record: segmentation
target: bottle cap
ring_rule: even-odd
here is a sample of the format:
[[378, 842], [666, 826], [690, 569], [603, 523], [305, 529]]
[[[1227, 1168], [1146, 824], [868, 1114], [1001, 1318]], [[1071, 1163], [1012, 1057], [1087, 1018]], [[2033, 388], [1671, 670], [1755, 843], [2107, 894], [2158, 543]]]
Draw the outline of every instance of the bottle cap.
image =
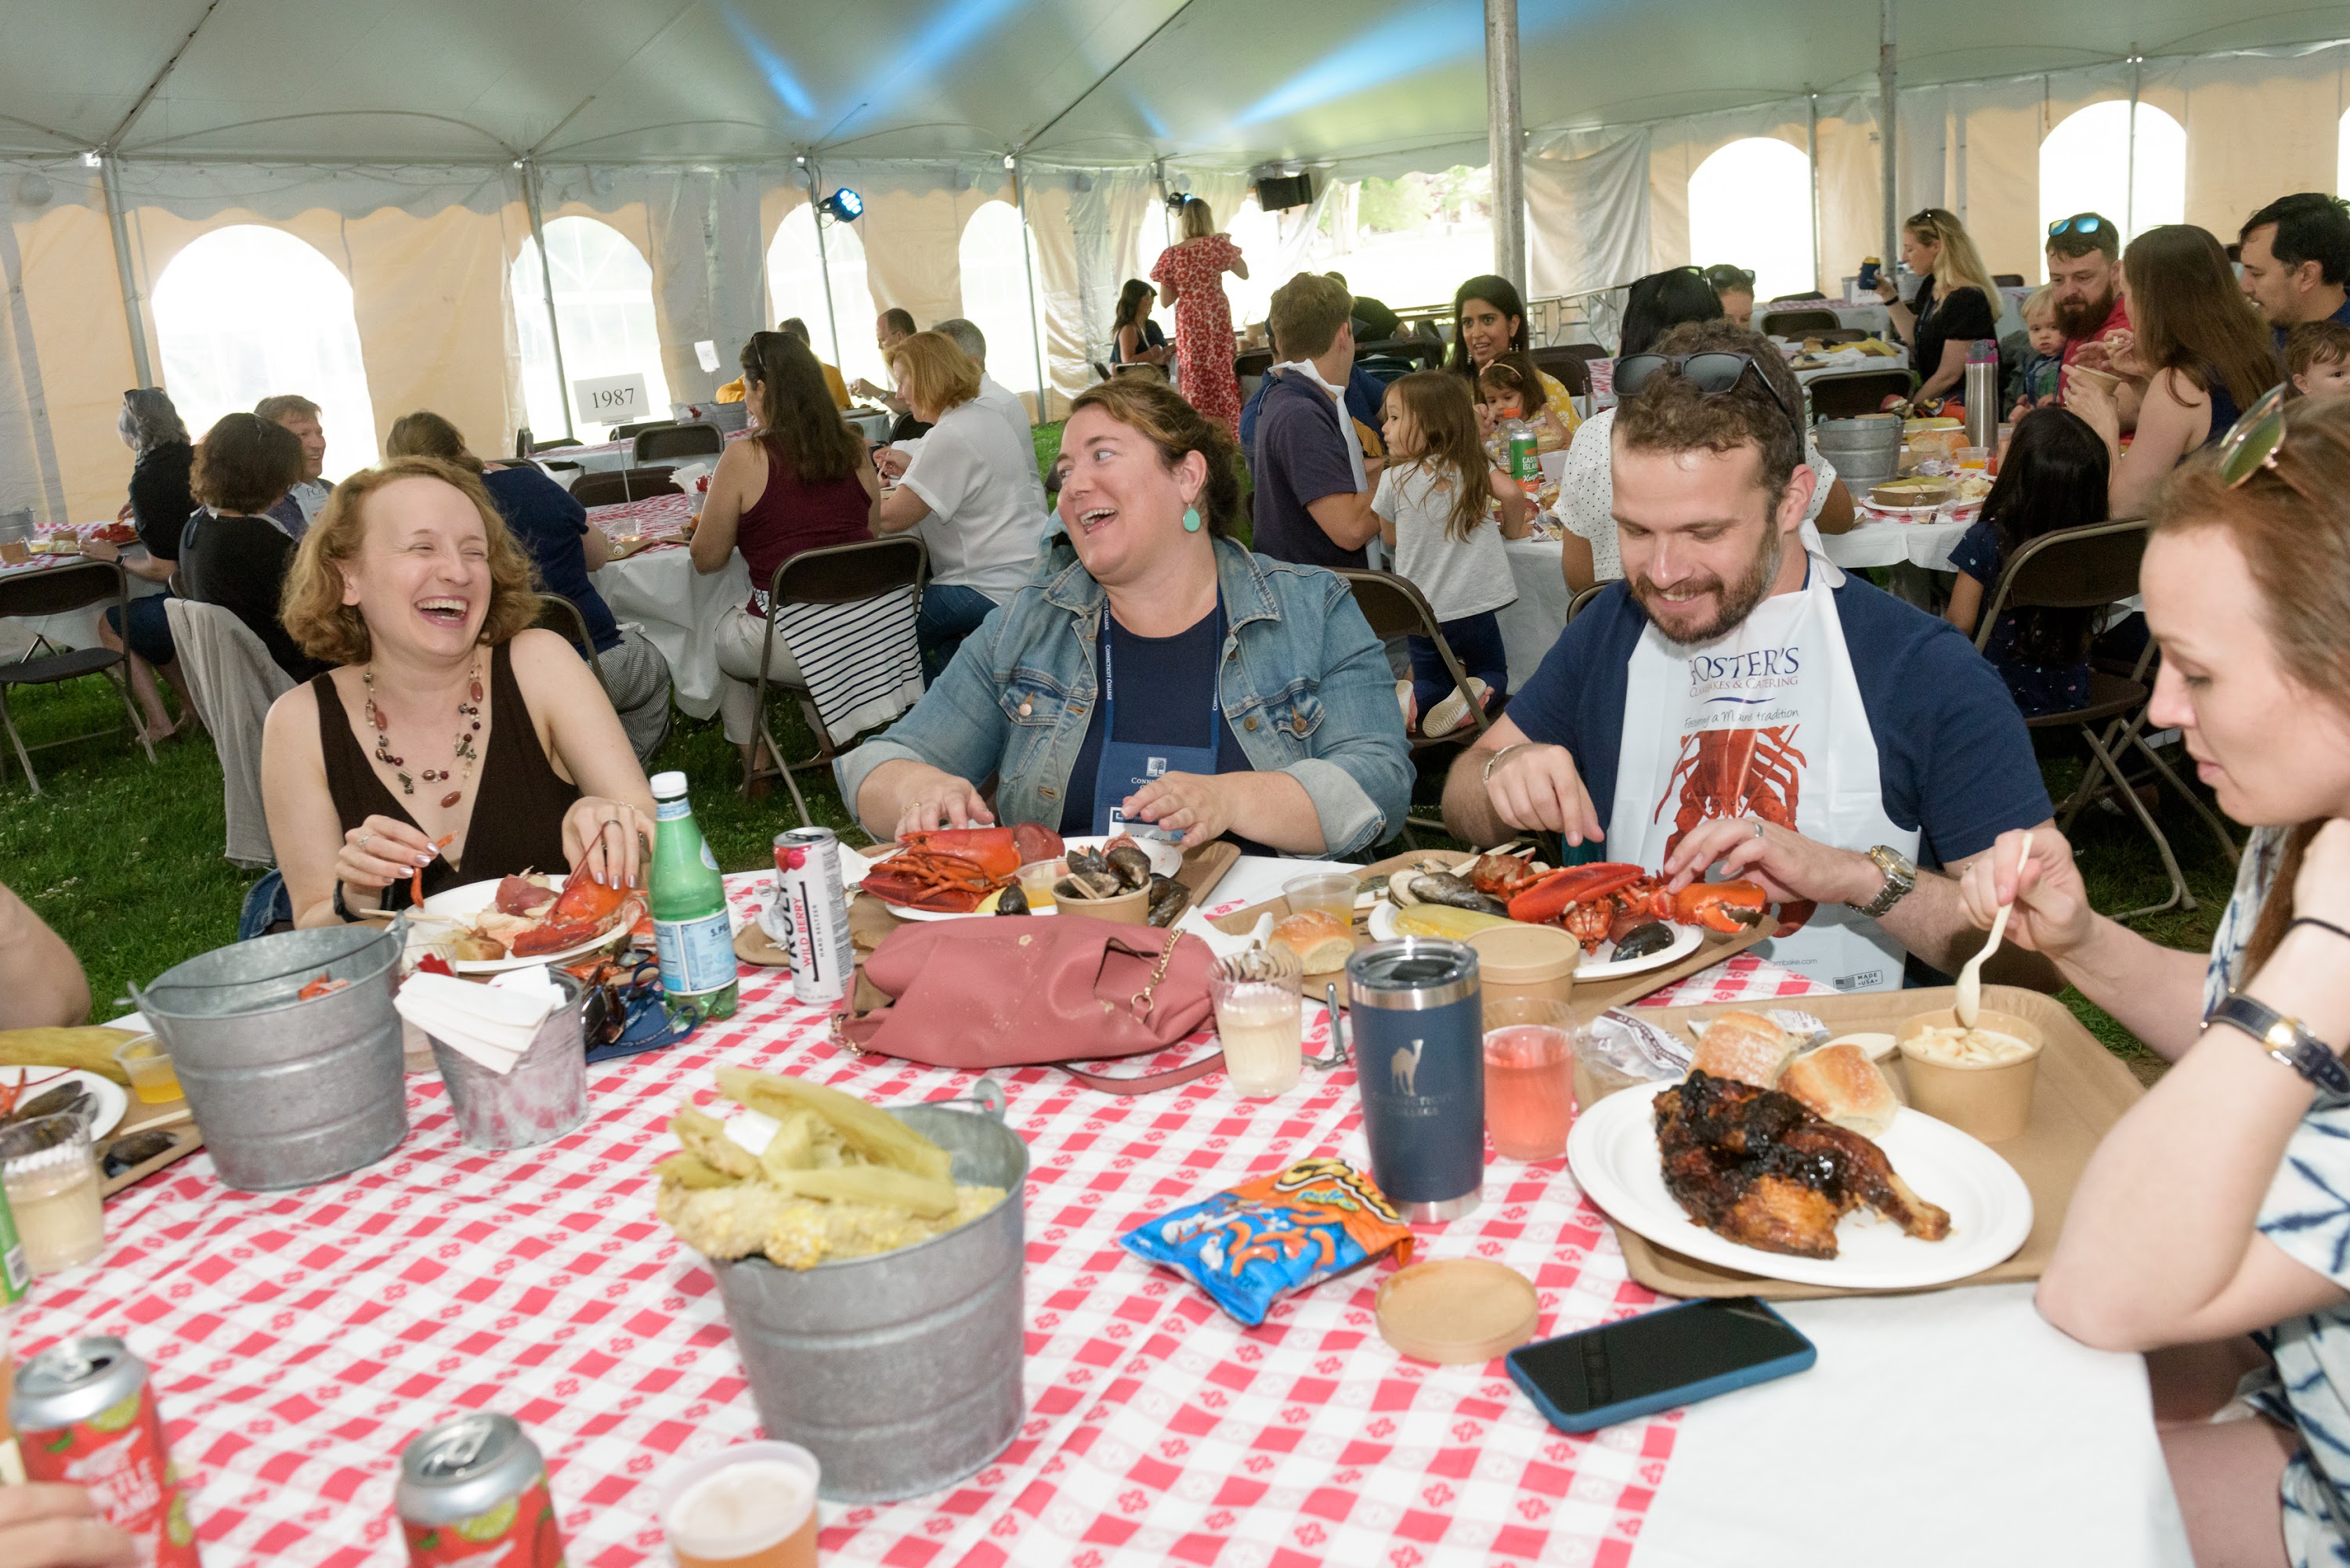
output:
[[656, 799], [678, 798], [686, 795], [688, 789], [686, 774], [681, 771], [668, 771], [653, 774], [650, 780], [651, 792]]

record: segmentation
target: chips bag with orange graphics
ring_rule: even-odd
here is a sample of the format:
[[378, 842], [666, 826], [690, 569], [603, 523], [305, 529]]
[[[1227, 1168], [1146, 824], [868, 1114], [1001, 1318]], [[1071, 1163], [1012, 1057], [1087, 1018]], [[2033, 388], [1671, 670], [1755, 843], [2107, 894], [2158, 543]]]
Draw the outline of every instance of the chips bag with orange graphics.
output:
[[1409, 1262], [1413, 1241], [1394, 1207], [1369, 1179], [1339, 1159], [1324, 1158], [1305, 1160], [1134, 1227], [1119, 1239], [1127, 1251], [1189, 1277], [1232, 1318], [1248, 1326], [1261, 1325], [1274, 1300], [1395, 1250], [1398, 1262]]

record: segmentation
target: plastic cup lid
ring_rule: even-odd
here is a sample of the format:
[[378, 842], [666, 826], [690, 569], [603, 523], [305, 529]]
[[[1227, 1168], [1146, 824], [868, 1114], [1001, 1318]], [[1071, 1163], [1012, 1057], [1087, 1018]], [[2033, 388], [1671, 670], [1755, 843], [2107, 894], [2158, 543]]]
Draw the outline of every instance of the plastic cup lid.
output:
[[1503, 1264], [1478, 1259], [1425, 1261], [1399, 1271], [1381, 1282], [1377, 1293], [1377, 1323], [1382, 1337], [1402, 1355], [1440, 1365], [1483, 1364], [1532, 1339], [1537, 1329], [1540, 1303], [1534, 1284], [1525, 1276]]

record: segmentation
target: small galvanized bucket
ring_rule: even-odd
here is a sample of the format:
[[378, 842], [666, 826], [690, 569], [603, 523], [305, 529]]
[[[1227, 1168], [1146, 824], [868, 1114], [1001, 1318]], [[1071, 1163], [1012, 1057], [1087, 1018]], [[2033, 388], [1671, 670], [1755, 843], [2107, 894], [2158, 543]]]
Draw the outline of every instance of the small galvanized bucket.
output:
[[893, 1108], [892, 1114], [950, 1152], [955, 1181], [1003, 1187], [1008, 1196], [982, 1218], [930, 1241], [889, 1252], [791, 1272], [757, 1258], [712, 1263], [766, 1434], [811, 1449], [821, 1465], [820, 1496], [852, 1504], [893, 1501], [936, 1490], [976, 1471], [1005, 1449], [1023, 1414], [1024, 1180], [1029, 1162], [1024, 1141], [1002, 1124], [1002, 1094], [989, 1084], [984, 1113], [951, 1108], [949, 1104]]
[[518, 1149], [553, 1141], [581, 1125], [588, 1112], [581, 1006], [584, 986], [571, 975], [550, 970], [550, 977], [564, 992], [565, 1000], [540, 1025], [531, 1045], [505, 1075], [495, 1074], [434, 1036], [426, 1036], [448, 1092], [463, 1145], [485, 1152]]
[[[354, 925], [290, 931], [233, 944], [181, 963], [131, 995], [168, 1053], [223, 1182], [240, 1190], [268, 1191], [312, 1186], [372, 1164], [398, 1146], [407, 1133], [400, 1023], [391, 1002], [403, 932]], [[305, 1002], [296, 995], [305, 984], [322, 977], [349, 981], [339, 990]]]

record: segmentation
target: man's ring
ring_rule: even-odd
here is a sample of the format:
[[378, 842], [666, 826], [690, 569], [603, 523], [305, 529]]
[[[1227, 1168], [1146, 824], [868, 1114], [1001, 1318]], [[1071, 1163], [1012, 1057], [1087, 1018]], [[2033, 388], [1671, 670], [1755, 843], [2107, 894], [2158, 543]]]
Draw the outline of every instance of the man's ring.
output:
[[1752, 824], [1753, 836], [1757, 839], [1761, 839], [1764, 834], [1763, 822], [1758, 818], [1751, 819]]

